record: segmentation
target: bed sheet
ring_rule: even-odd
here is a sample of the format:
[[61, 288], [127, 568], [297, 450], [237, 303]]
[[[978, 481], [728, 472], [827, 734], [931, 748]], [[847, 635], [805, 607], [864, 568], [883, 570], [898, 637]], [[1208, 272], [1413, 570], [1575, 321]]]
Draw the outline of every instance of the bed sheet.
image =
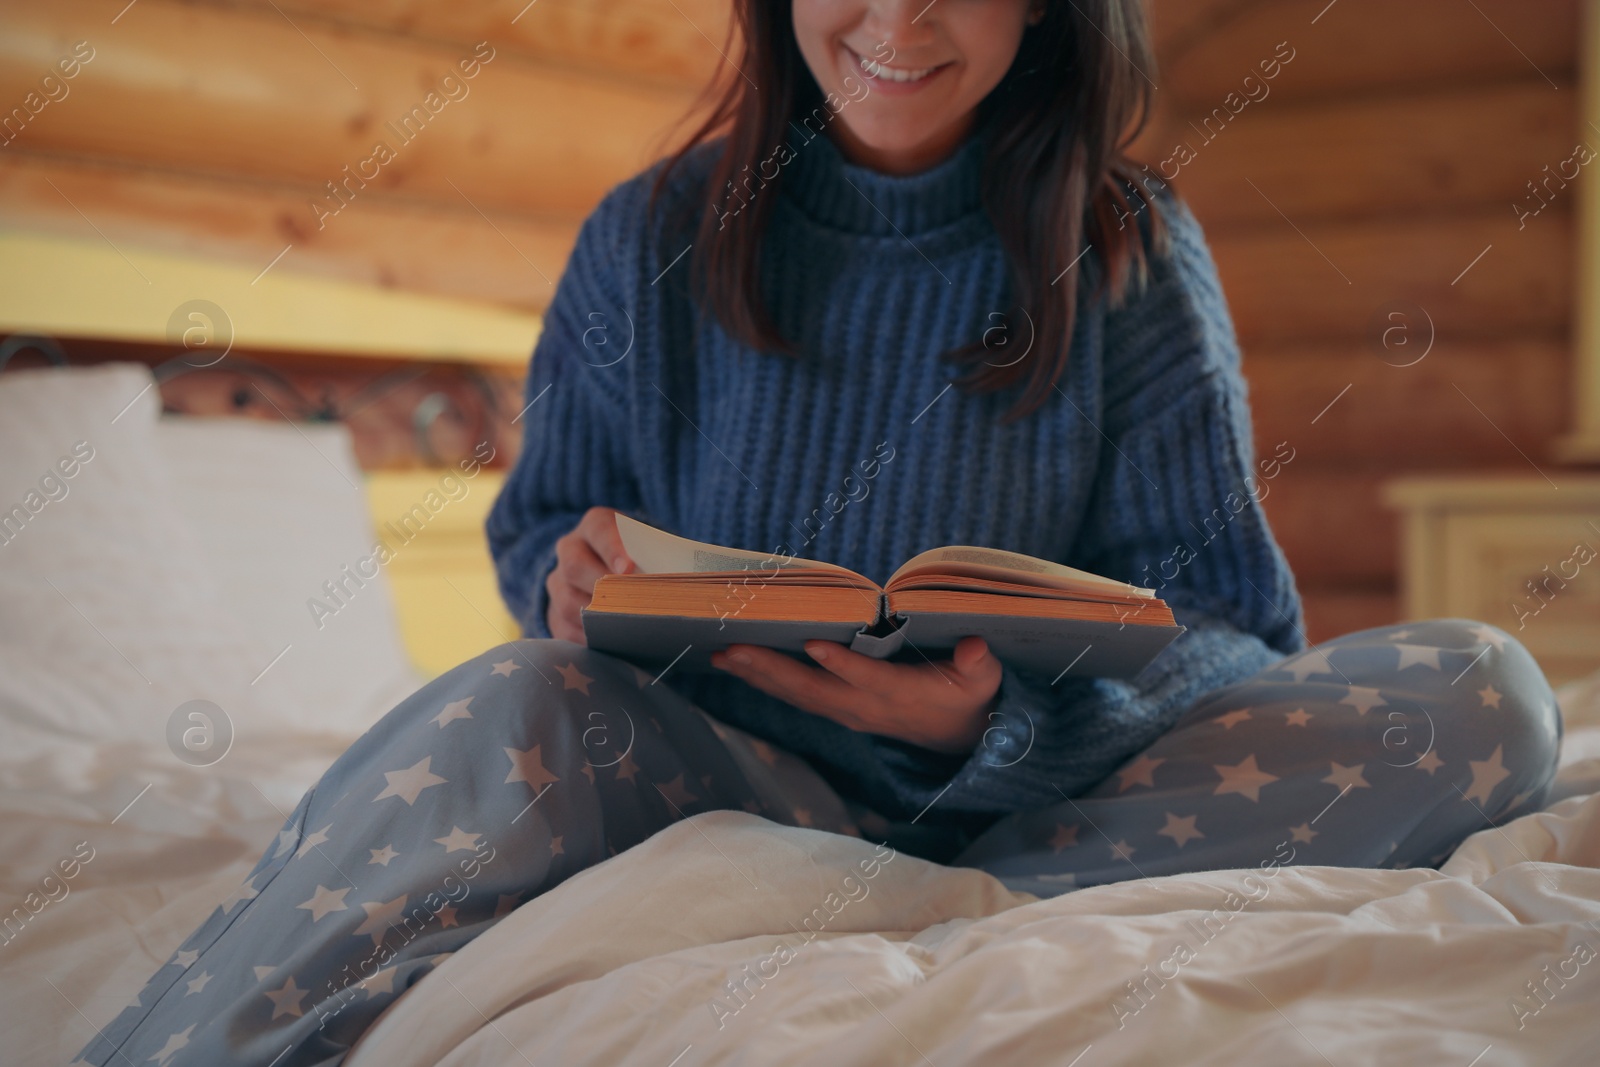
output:
[[[854, 840], [724, 812], [694, 817], [527, 904], [403, 996], [351, 1056], [351, 1067], [552, 1063], [938, 1063], [1321, 1062], [1590, 1063], [1600, 1028], [1594, 1021], [1600, 976], [1600, 726], [1569, 730], [1558, 802], [1546, 811], [1473, 836], [1441, 872], [1286, 868], [1271, 877], [1218, 871], [1087, 889], [1046, 901], [1010, 892], [985, 873], [939, 867]], [[288, 736], [250, 746], [225, 776], [174, 768], [169, 753], [61, 739], [49, 758], [0, 767], [0, 850], [11, 860], [2, 890], [14, 905], [62, 860], [93, 850], [61, 895], [0, 946], [0, 1020], [8, 1064], [65, 1064], [246, 873], [303, 789], [344, 746], [343, 737]], [[74, 790], [51, 782], [69, 767]]]

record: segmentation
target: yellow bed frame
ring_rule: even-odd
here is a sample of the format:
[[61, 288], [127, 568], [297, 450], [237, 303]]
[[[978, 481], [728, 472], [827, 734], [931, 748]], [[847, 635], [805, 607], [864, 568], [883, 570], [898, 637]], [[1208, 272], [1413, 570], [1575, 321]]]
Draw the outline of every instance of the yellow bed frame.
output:
[[[499, 595], [483, 531], [484, 519], [504, 480], [502, 472], [484, 470], [471, 481], [469, 494], [439, 512], [387, 567], [403, 639], [410, 659], [429, 678], [499, 643], [522, 636]], [[365, 486], [375, 529], [401, 516], [438, 483], [442, 470], [369, 473]]]

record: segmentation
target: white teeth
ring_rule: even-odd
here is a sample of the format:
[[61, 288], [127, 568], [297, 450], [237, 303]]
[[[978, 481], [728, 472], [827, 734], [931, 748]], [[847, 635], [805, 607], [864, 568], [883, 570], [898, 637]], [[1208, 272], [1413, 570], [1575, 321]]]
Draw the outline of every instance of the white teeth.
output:
[[859, 64], [863, 70], [868, 76], [885, 80], [899, 82], [911, 82], [920, 80], [938, 68], [926, 68], [919, 70], [904, 70], [888, 67], [868, 58], [858, 56]]

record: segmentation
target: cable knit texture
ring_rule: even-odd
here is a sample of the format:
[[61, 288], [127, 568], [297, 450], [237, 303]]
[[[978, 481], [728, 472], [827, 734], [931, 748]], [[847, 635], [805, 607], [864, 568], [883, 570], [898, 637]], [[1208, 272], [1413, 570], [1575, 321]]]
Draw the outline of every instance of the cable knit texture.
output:
[[761, 283], [779, 329], [800, 346], [798, 360], [737, 345], [687, 294], [692, 234], [672, 228], [676, 204], [728, 211], [704, 186], [715, 144], [696, 149], [673, 175], [661, 211], [646, 212], [654, 168], [614, 188], [586, 221], [548, 311], [527, 379], [524, 450], [487, 522], [503, 595], [529, 636], [547, 636], [545, 580], [555, 565], [554, 544], [593, 506], [609, 506], [697, 540], [838, 562], [882, 583], [904, 559], [940, 544], [980, 544], [1026, 553], [1161, 589], [1188, 631], [1134, 681], [1049, 678], [1006, 668], [993, 729], [972, 756], [957, 759], [848, 729], [768, 697], [730, 676], [667, 673], [667, 683], [723, 720], [806, 757], [839, 792], [901, 821], [928, 809], [923, 824], [979, 827], [1008, 811], [1048, 805], [1088, 789], [1158, 737], [1209, 691], [1241, 680], [1300, 647], [1300, 603], [1293, 578], [1248, 487], [1259, 485], [1235, 333], [1204, 237], [1188, 209], [1167, 191], [1156, 194], [1174, 240], [1143, 287], [1114, 309], [1091, 297], [1101, 267], [1090, 252], [1060, 280], [1081, 292], [1067, 374], [1041, 410], [1008, 426], [1000, 418], [1017, 392], [971, 396], [949, 386], [953, 368], [939, 354], [982, 337], [1014, 303], [1003, 248], [981, 205], [982, 137], [971, 138], [945, 162], [914, 176], [889, 176], [847, 163], [825, 135], [800, 143], [776, 183], [753, 194], [777, 198], [764, 244]]

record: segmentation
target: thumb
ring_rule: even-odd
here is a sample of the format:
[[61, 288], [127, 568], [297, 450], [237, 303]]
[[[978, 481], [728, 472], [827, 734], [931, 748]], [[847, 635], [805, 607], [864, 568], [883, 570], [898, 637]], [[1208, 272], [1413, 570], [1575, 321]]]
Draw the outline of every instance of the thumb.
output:
[[998, 673], [1000, 666], [998, 661], [989, 650], [986, 641], [980, 637], [970, 636], [961, 640], [955, 648], [952, 659], [958, 673], [968, 678], [982, 677], [991, 673]]

